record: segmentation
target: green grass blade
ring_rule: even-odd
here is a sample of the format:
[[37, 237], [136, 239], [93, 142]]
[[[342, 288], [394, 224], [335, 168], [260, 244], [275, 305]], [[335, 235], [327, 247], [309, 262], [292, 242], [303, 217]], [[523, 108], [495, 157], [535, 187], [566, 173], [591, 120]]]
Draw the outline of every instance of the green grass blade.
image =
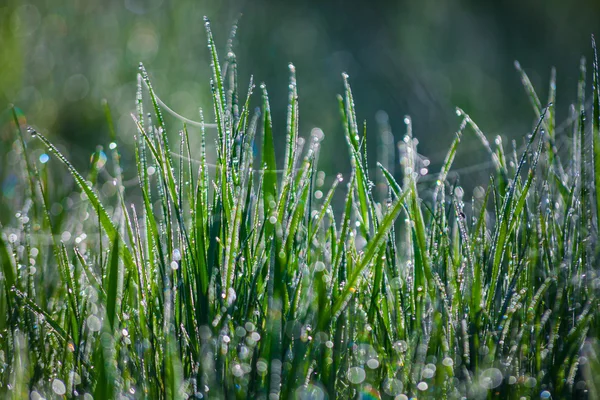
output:
[[277, 187], [276, 164], [274, 142], [273, 143], [272, 121], [267, 89], [265, 84], [261, 84], [261, 88], [263, 92], [262, 101], [263, 129], [262, 157], [261, 168], [263, 171], [264, 177], [262, 186], [263, 190], [263, 200], [265, 217], [269, 218], [271, 213], [275, 211], [275, 206]]
[[380, 245], [384, 242], [391, 229], [396, 219], [399, 215], [402, 209], [404, 200], [408, 193], [405, 190], [395, 202], [379, 225], [379, 228], [374, 236], [369, 242], [363, 256], [358, 265], [354, 267], [339, 297], [332, 307], [331, 316], [337, 317], [347, 305], [359, 282], [359, 280], [363, 272], [372, 261], [378, 250]]
[[113, 331], [117, 328], [116, 324], [118, 319], [118, 308], [120, 307], [123, 287], [123, 273], [120, 267], [119, 258], [118, 254], [120, 245], [118, 236], [116, 236], [112, 244], [111, 253], [109, 260], [109, 268], [107, 280], [104, 286], [107, 294], [106, 313], [111, 331]]

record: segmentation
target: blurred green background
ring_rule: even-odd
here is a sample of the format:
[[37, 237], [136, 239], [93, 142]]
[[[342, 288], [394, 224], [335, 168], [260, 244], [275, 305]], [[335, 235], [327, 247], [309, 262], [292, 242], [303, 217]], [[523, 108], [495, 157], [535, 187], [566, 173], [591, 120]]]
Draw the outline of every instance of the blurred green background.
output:
[[[132, 159], [134, 127], [129, 114], [134, 111], [137, 64], [142, 61], [150, 73], [157, 93], [169, 106], [186, 117], [197, 120], [200, 106], [209, 122], [213, 116], [209, 85], [210, 69], [202, 16], [209, 16], [223, 58], [231, 26], [241, 16], [234, 49], [239, 61], [240, 88], [244, 94], [250, 74], [269, 88], [278, 145], [283, 148], [287, 98], [288, 62], [296, 64], [300, 96], [301, 134], [306, 137], [315, 126], [326, 132], [320, 164], [330, 174], [349, 171], [341, 128], [335, 95], [343, 90], [341, 72], [348, 71], [353, 87], [359, 119], [368, 122], [370, 152], [377, 157], [378, 126], [388, 119], [396, 142], [404, 135], [404, 115], [411, 115], [419, 142], [419, 152], [431, 158], [432, 168], [440, 164], [459, 124], [454, 110], [457, 105], [472, 115], [490, 139], [499, 134], [508, 139], [519, 138], [530, 129], [534, 116], [512, 62], [519, 60], [544, 99], [552, 65], [558, 69], [557, 122], [567, 119], [569, 105], [575, 99], [578, 64], [582, 54], [591, 59], [590, 35], [600, 32], [600, 0], [416, 1], [255, 1], [85, 0], [1, 0], [0, 5], [0, 125], [10, 126], [9, 104], [14, 103], [26, 116], [27, 122], [54, 139], [78, 166], [87, 166], [91, 152], [100, 144], [106, 147], [110, 139], [100, 100], [106, 98], [113, 112], [125, 161]], [[465, 136], [456, 164], [457, 168], [477, 165], [486, 159], [472, 136]], [[11, 140], [13, 129], [0, 129], [4, 144]], [[483, 168], [471, 168], [468, 172], [482, 175], [483, 184], [488, 172]], [[169, 125], [175, 134], [181, 123], [170, 117]], [[133, 167], [124, 174], [134, 176]]]

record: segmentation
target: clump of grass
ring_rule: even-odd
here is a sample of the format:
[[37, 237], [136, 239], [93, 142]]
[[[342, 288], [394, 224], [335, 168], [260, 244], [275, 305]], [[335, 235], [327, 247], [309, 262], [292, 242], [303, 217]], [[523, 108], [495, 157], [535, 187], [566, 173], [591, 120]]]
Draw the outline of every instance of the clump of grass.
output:
[[[136, 157], [141, 201], [131, 202], [122, 181], [118, 146], [111, 144], [109, 154], [116, 196], [105, 198], [98, 175], [107, 157], [97, 152], [87, 178], [80, 174], [46, 137], [30, 128], [28, 134], [14, 113], [18, 133], [13, 152], [22, 155], [20, 194], [13, 197], [15, 216], [3, 230], [0, 242], [1, 277], [0, 316], [0, 393], [15, 398], [50, 396], [109, 398], [371, 398], [543, 397], [598, 396], [600, 391], [598, 273], [600, 200], [599, 93], [598, 66], [594, 50], [591, 116], [586, 111], [586, 63], [582, 61], [577, 102], [572, 108], [568, 152], [558, 152], [555, 114], [551, 105], [544, 107], [524, 72], [518, 68], [538, 119], [522, 148], [505, 148], [501, 140], [491, 143], [465, 111], [457, 110], [460, 126], [429, 197], [419, 195], [416, 151], [410, 118], [406, 118], [402, 176], [395, 176], [379, 164], [388, 191], [381, 200], [372, 192], [374, 175], [367, 163], [365, 133], [359, 126], [348, 77], [344, 76], [344, 95], [338, 101], [353, 172], [348, 180], [337, 178], [325, 189], [317, 165], [322, 134], [317, 131], [307, 139], [300, 138], [295, 70], [291, 65], [285, 154], [276, 155], [267, 88], [261, 84], [261, 112], [251, 112], [252, 82], [245, 97], [238, 89], [235, 54], [229, 49], [225, 62], [220, 61], [207, 21], [217, 139], [216, 169], [207, 162], [204, 128], [200, 148], [192, 148], [185, 124], [175, 147], [168, 139], [168, 129], [144, 66], [138, 76]], [[447, 178], [464, 133], [478, 135], [495, 166], [486, 189], [477, 189], [471, 196]], [[52, 210], [49, 166], [32, 159], [28, 145], [37, 139], [65, 166], [87, 201], [68, 215]], [[341, 214], [332, 210], [335, 191], [345, 195]], [[261, 142], [260, 156], [255, 160], [253, 145]], [[554, 73], [548, 101], [555, 99]]]

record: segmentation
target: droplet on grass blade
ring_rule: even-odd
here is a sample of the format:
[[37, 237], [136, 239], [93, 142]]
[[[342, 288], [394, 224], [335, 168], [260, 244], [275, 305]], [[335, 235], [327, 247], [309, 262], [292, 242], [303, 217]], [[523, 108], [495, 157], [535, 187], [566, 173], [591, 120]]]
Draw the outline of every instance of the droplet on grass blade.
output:
[[324, 390], [319, 386], [315, 384], [309, 384], [305, 385], [299, 387], [295, 392], [296, 396], [295, 398], [299, 400], [322, 400], [327, 399]]
[[373, 359], [369, 359], [366, 364], [370, 369], [374, 369], [378, 368], [380, 364], [378, 360], [375, 358], [371, 358]]
[[54, 392], [58, 395], [64, 395], [66, 392], [66, 387], [64, 383], [59, 379], [54, 379], [52, 383], [52, 388]]
[[401, 381], [397, 379], [392, 379], [388, 378], [384, 380], [383, 385], [383, 390], [387, 395], [392, 396], [396, 396], [400, 395], [403, 390], [403, 385]]
[[81, 384], [81, 377], [78, 373], [74, 371], [70, 371], [69, 374], [69, 379], [72, 381], [73, 385], [77, 385]]
[[99, 331], [101, 328], [101, 323], [100, 319], [96, 316], [94, 315], [90, 315], [86, 320], [88, 328], [91, 330], [89, 331], [95, 332]]
[[396, 342], [395, 342], [393, 346], [395, 350], [402, 353], [406, 351], [408, 347], [407, 342], [403, 340], [401, 340]]
[[421, 375], [423, 379], [430, 379], [435, 375], [435, 371], [434, 370], [427, 367], [428, 368], [424, 368], [421, 374]]
[[442, 364], [447, 367], [452, 367], [454, 364], [453, 358], [447, 357], [442, 360]]
[[498, 387], [502, 383], [503, 379], [503, 374], [499, 369], [495, 368], [489, 368], [482, 372], [480, 376], [480, 385], [485, 389], [492, 389]]
[[347, 377], [350, 382], [354, 384], [359, 384], [363, 382], [365, 380], [366, 376], [365, 370], [361, 367], [352, 367], [348, 370], [347, 375]]

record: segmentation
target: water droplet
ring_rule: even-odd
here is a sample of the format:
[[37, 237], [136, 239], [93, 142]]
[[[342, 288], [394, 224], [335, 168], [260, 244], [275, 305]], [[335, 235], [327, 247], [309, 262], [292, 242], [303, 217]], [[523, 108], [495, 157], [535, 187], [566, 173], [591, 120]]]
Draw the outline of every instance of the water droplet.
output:
[[324, 134], [322, 130], [320, 128], [316, 127], [311, 130], [311, 137], [312, 137], [314, 142], [319, 142], [324, 138]]
[[50, 158], [48, 154], [44, 153], [42, 153], [39, 157], [39, 161], [43, 164], [47, 163], [48, 162]]
[[384, 380], [383, 385], [383, 391], [387, 394], [391, 396], [396, 396], [400, 394], [403, 390], [403, 385], [401, 381], [397, 379], [392, 379], [388, 378]]
[[375, 369], [379, 367], [379, 362], [377, 359], [373, 358], [371, 359], [369, 359], [366, 364], [371, 369]]
[[324, 270], [325, 270], [326, 266], [325, 265], [322, 261], [317, 261], [314, 266], [315, 272], [320, 272]]
[[423, 379], [430, 379], [435, 375], [435, 371], [434, 370], [429, 368], [424, 368], [421, 374]]
[[173, 252], [173, 259], [176, 261], [180, 261], [182, 257], [181, 258], [181, 253], [179, 249], [174, 249]]
[[492, 389], [498, 387], [502, 382], [503, 378], [503, 374], [499, 369], [495, 368], [489, 368], [481, 373], [480, 378], [480, 384], [483, 388], [488, 389]]
[[111, 142], [109, 145], [109, 148], [112, 150], [116, 149], [117, 145], [115, 142]]
[[69, 377], [73, 383], [73, 385], [77, 385], [81, 384], [81, 377], [78, 373], [74, 371], [70, 371], [69, 373]]
[[88, 328], [91, 330], [89, 331], [95, 332], [99, 331], [101, 328], [101, 323], [100, 319], [96, 316], [94, 315], [90, 315], [86, 320]]
[[107, 161], [107, 157], [106, 155], [100, 146], [99, 146], [97, 151], [92, 154], [90, 158], [90, 162], [95, 166], [93, 167], [99, 170], [103, 168]]
[[54, 379], [52, 383], [52, 388], [54, 392], [58, 395], [64, 395], [66, 392], [66, 387], [64, 383], [59, 379]]
[[352, 367], [348, 370], [347, 375], [347, 377], [350, 382], [354, 384], [359, 384], [363, 382], [366, 377], [366, 374], [365, 370], [361, 367]]
[[398, 340], [400, 341], [395, 342], [393, 346], [395, 350], [402, 353], [406, 351], [408, 347], [407, 342], [403, 340]]
[[454, 365], [454, 362], [452, 358], [448, 357], [447, 357], [443, 359], [442, 363], [444, 366], [451, 367]]
[[532, 388], [536, 386], [537, 382], [536, 378], [532, 377], [528, 377], [525, 382], [525, 386], [529, 388]]
[[324, 390], [319, 386], [315, 384], [308, 384], [299, 387], [296, 391], [296, 399], [301, 400], [324, 400], [326, 397]]
[[426, 391], [428, 388], [428, 384], [426, 382], [422, 381], [423, 382], [419, 382], [417, 386], [417, 389], [421, 391]]

